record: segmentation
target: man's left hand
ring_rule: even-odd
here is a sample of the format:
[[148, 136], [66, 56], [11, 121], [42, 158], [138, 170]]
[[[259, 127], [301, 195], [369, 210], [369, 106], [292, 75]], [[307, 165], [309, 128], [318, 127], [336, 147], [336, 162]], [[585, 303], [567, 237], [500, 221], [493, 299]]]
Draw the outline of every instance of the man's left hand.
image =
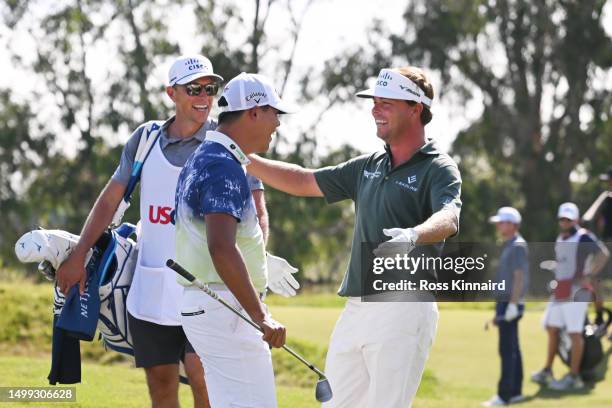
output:
[[285, 297], [291, 297], [296, 295], [296, 290], [300, 288], [300, 283], [291, 275], [297, 273], [298, 269], [293, 267], [284, 259], [267, 253], [268, 283], [268, 288], [275, 293]]
[[403, 229], [399, 228], [392, 228], [388, 229], [383, 229], [383, 234], [391, 238], [391, 239], [380, 244], [372, 253], [377, 257], [392, 258], [399, 254], [399, 255], [408, 254], [415, 248], [418, 237], [418, 233], [412, 228]]

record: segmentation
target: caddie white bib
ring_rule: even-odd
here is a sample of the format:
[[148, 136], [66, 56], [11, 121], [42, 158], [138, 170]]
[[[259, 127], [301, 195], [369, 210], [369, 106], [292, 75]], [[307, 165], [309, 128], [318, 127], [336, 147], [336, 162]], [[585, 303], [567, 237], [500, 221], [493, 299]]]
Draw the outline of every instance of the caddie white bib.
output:
[[577, 272], [577, 257], [580, 238], [586, 233], [586, 230], [579, 228], [576, 233], [565, 239], [564, 240], [560, 234], [557, 238], [555, 246], [555, 250], [557, 265], [555, 272], [555, 278], [558, 280], [573, 279]]
[[158, 140], [144, 163], [140, 183], [140, 200], [141, 234], [138, 238], [139, 249], [137, 265], [127, 301], [128, 312], [136, 318], [163, 325], [180, 325], [179, 302], [184, 288], [176, 282], [176, 273], [165, 266], [167, 258], [174, 259], [175, 241], [174, 209], [176, 184], [182, 168], [172, 165], [164, 156]]

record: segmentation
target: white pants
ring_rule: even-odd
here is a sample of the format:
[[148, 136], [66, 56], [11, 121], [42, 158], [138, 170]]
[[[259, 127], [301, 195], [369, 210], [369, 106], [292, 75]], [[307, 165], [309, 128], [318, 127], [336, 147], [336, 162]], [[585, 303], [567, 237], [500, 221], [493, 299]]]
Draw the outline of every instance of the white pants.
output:
[[428, 355], [437, 329], [438, 313], [436, 302], [392, 302], [366, 303], [357, 298], [349, 298], [333, 332], [327, 356], [325, 372], [329, 380], [334, 395], [331, 401], [322, 405], [326, 408], [405, 408], [410, 406], [420, 383]]
[[[219, 302], [198, 289], [189, 288], [183, 293], [181, 305], [181, 322], [187, 337], [203, 364], [210, 403], [213, 408], [271, 408], [277, 406], [271, 355], [268, 345], [262, 339], [262, 334], [241, 319]], [[239, 303], [229, 290], [214, 290], [231, 305], [241, 310]]]
[[568, 333], [582, 333], [589, 304], [586, 302], [579, 302], [567, 301], [555, 302], [553, 301], [548, 303], [543, 319], [543, 325], [559, 328], [565, 328]]

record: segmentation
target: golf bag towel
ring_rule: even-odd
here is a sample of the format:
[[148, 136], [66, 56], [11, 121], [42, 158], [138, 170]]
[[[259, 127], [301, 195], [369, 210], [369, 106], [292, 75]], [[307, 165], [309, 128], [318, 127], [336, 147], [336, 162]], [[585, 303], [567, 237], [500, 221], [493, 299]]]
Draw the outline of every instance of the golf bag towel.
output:
[[[125, 223], [116, 229], [106, 231], [92, 248], [93, 253], [86, 267], [88, 277], [85, 294], [79, 296], [77, 284], [72, 288], [61, 310], [57, 326], [77, 338], [88, 341], [92, 341], [97, 327], [102, 340], [107, 347], [116, 351], [133, 355], [132, 343], [127, 324], [127, 312], [125, 306], [125, 302], [133, 274], [135, 256], [131, 256], [135, 247], [135, 242], [128, 238], [135, 230], [134, 225]], [[90, 295], [97, 292], [98, 296]]]
[[87, 268], [87, 274], [86, 289], [82, 295], [79, 294], [79, 288], [78, 284], [74, 285], [69, 291], [64, 304], [60, 313], [56, 327], [63, 330], [72, 337], [87, 341], [91, 341], [94, 337], [97, 325], [100, 308], [100, 299], [97, 293], [99, 286], [99, 269], [91, 261]]
[[47, 377], [50, 385], [63, 384], [74, 384], [81, 382], [81, 368], [80, 345], [79, 339], [70, 336], [63, 330], [57, 328], [58, 315], [54, 315], [53, 324], [52, 347], [52, 359], [50, 371]]

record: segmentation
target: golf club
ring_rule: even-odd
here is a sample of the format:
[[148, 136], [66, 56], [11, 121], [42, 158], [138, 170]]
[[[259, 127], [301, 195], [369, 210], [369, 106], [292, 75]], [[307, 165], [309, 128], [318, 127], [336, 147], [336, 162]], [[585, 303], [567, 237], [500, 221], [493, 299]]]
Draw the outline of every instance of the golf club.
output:
[[[210, 289], [206, 284], [202, 282], [181, 266], [172, 259], [168, 259], [166, 265], [191, 283], [222, 304], [249, 324], [258, 330], [263, 333], [263, 330], [255, 323], [241, 313], [223, 299], [219, 297], [217, 293]], [[328, 402], [333, 396], [330, 384], [324, 373], [289, 347], [283, 344], [282, 348], [301, 362], [318, 375], [319, 379], [316, 386], [315, 395], [318, 402]]]

